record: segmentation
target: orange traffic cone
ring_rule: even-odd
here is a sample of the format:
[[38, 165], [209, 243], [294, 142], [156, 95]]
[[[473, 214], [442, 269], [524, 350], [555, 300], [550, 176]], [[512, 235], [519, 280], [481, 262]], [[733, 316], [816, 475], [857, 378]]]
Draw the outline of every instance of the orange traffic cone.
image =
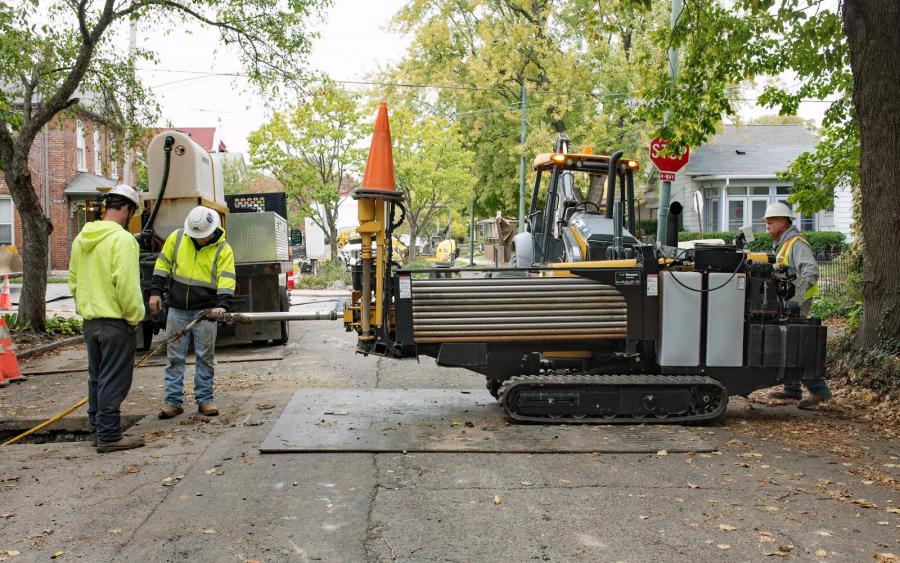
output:
[[10, 288], [9, 283], [9, 279], [8, 275], [4, 275], [3, 278], [2, 288], [2, 292], [0, 292], [0, 310], [9, 310], [12, 306]]
[[390, 192], [396, 192], [396, 188], [390, 131], [387, 108], [387, 103], [381, 102], [379, 107], [364, 176], [360, 189]]
[[291, 290], [295, 289], [295, 286], [293, 272], [291, 272], [287, 274], [287, 290]]
[[22, 374], [14, 353], [14, 347], [9, 330], [4, 319], [0, 316], [0, 373], [7, 382], [19, 382], [27, 380], [27, 377]]

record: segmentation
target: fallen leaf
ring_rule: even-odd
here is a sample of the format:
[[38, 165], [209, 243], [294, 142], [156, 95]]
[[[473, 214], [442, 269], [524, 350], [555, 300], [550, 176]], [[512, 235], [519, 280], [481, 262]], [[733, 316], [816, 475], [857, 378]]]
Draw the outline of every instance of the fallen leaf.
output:
[[668, 455], [668, 451], [666, 450], [660, 450], [655, 454], [658, 456], [666, 456]]
[[885, 510], [889, 513], [900, 514], [900, 508], [890, 507]]
[[827, 551], [823, 549], [820, 549], [815, 552], [815, 554], [816, 556], [821, 557], [827, 557], [828, 553]]
[[739, 457], [746, 458], [761, 458], [764, 456], [760, 453], [754, 452], [749, 452], [747, 453], [739, 454], [738, 458]]
[[735, 531], [737, 528], [735, 526], [724, 524], [720, 524], [719, 526], [719, 530], [728, 532]]
[[824, 537], [831, 537], [833, 536], [832, 532], [824, 530], [820, 530], [815, 533], [818, 535]]
[[494, 500], [495, 501], [493, 501], [495, 505], [499, 505], [502, 504], [502, 501], [500, 497], [495, 495]]
[[649, 516], [641, 515], [639, 515], [639, 519], [644, 520], [650, 519], [649, 518]]
[[851, 502], [854, 504], [856, 504], [864, 508], [879, 508], [876, 504], [864, 498], [859, 498], [861, 499], [856, 499]]
[[792, 548], [788, 546], [781, 546], [776, 549], [771, 549], [763, 551], [763, 555], [767, 556], [771, 556], [786, 557], [790, 554]]
[[760, 532], [759, 535], [759, 541], [765, 543], [773, 543], [775, 540], [774, 535], [768, 532]]
[[203, 529], [203, 533], [208, 535], [212, 535], [216, 534], [216, 530], [212, 528], [206, 528], [208, 529]]
[[718, 548], [723, 550], [728, 549], [730, 549], [731, 546], [727, 544], [717, 544], [717, 546]]
[[117, 528], [112, 529], [108, 530], [109, 532], [110, 533], [115, 535], [121, 533], [122, 530]]
[[55, 550], [52, 556], [51, 555], [51, 559], [56, 559], [62, 557], [62, 555], [65, 553], [61, 550]]
[[520, 484], [524, 486], [530, 486], [534, 485], [534, 483], [529, 481], [521, 481]]
[[864, 485], [871, 485], [875, 483], [875, 481], [873, 480], [863, 480], [862, 483]]
[[898, 557], [892, 553], [875, 553], [874, 557], [876, 561], [883, 562], [894, 562], [898, 561]]
[[137, 466], [128, 466], [126, 469], [126, 473], [131, 474], [135, 474], [140, 472], [141, 468]]
[[0, 550], [0, 561], [6, 561], [13, 557], [20, 555], [20, 552], [16, 550]]
[[205, 470], [204, 473], [208, 475], [210, 475], [216, 473], [216, 469], [214, 468], [210, 468], [212, 469]]
[[687, 483], [689, 489], [697, 489], [701, 488], [697, 485], [691, 483]]
[[770, 513], [774, 513], [779, 512], [780, 508], [773, 506], [766, 506], [762, 509]]
[[888, 521], [878, 521], [877, 524], [882, 526], [886, 526], [890, 524], [889, 523]]

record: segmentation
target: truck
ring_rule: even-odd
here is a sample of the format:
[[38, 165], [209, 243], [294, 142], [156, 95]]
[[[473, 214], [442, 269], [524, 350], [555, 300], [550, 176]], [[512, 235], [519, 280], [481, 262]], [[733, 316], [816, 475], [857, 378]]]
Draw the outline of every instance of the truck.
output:
[[[143, 194], [144, 208], [128, 227], [135, 233], [140, 245], [141, 283], [145, 301], [149, 299], [150, 283], [155, 263], [164, 242], [173, 231], [182, 227], [187, 213], [197, 205], [204, 205], [219, 213], [229, 243], [234, 251], [237, 285], [233, 305], [234, 313], [287, 312], [290, 307], [287, 279], [291, 266], [288, 251], [288, 232], [285, 194], [245, 194], [225, 197], [221, 167], [208, 152], [183, 132], [171, 130], [156, 134], [148, 144], [147, 153], [149, 192]], [[272, 320], [243, 325], [220, 325], [219, 340], [230, 336], [243, 341], [285, 343], [288, 339], [288, 320]], [[137, 333], [137, 344], [140, 349], [148, 349], [154, 334], [165, 329], [165, 309], [156, 321], [148, 314], [140, 324]]]

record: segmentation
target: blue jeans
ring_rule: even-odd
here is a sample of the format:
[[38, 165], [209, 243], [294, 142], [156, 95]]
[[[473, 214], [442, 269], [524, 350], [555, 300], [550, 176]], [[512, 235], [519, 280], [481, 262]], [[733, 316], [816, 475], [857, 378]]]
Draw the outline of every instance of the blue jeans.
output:
[[[214, 352], [217, 330], [217, 322], [204, 320], [197, 323], [188, 334], [167, 345], [167, 356], [168, 364], [165, 370], [165, 403], [180, 406], [183, 402], [184, 393], [183, 384], [185, 365], [185, 358], [189, 343], [193, 339], [196, 362], [194, 381], [194, 391], [197, 404], [209, 403], [213, 401], [214, 368], [215, 360]], [[203, 309], [185, 310], [169, 307], [166, 328], [170, 335], [182, 330]]]
[[830, 395], [830, 390], [825, 378], [816, 378], [814, 379], [804, 379], [800, 381], [788, 382], [784, 384], [784, 391], [800, 394], [801, 392], [801, 381], [811, 394]]

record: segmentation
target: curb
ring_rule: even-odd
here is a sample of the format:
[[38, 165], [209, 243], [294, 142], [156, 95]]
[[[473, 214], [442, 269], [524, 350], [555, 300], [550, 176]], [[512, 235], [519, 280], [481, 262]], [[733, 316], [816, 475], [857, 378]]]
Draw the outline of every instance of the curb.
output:
[[32, 356], [57, 349], [58, 348], [81, 342], [83, 342], [83, 335], [77, 335], [40, 346], [16, 353], [17, 359], [22, 360], [28, 359]]

